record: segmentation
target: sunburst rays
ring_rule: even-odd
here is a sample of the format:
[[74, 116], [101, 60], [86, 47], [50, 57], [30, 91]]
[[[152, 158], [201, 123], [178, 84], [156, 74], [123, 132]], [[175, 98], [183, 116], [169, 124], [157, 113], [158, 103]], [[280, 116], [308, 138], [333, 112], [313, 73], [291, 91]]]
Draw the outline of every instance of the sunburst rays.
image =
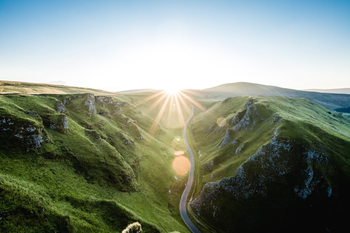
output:
[[151, 105], [146, 112], [159, 111], [151, 115], [155, 115], [154, 121], [152, 125], [149, 130], [150, 133], [154, 134], [157, 128], [161, 123], [165, 126], [169, 128], [182, 128], [185, 124], [185, 115], [189, 114], [191, 110], [190, 106], [193, 105], [199, 109], [203, 111], [206, 109], [189, 95], [193, 95], [192, 91], [186, 90], [180, 90], [180, 91], [171, 93], [167, 91], [161, 91], [151, 95], [144, 99], [137, 102], [136, 104], [137, 106], [145, 104], [148, 102], [152, 101]]

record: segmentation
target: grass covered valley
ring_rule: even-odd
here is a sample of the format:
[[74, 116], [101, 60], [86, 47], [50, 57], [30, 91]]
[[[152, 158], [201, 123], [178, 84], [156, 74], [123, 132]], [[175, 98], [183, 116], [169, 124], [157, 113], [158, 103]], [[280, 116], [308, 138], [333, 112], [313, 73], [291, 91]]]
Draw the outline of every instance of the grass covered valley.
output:
[[[184, 184], [182, 177], [177, 175], [172, 168], [175, 151], [183, 150], [181, 131], [157, 126], [150, 134], [149, 130], [154, 122], [137, 109], [134, 98], [118, 95], [102, 96], [80, 92], [82, 93], [68, 94], [22, 95], [0, 95], [0, 194], [1, 198], [0, 209], [0, 228], [2, 232], [120, 232], [129, 224], [137, 221], [141, 223], [144, 232], [170, 232], [175, 231], [188, 232], [178, 213], [178, 204]], [[55, 92], [56, 89], [48, 86], [46, 90]], [[21, 85], [17, 90], [21, 92]]]
[[249, 89], [249, 96], [230, 94], [229, 88], [217, 94], [217, 90], [189, 91], [171, 95], [160, 91], [114, 93], [99, 90], [40, 84], [8, 82], [2, 81], [0, 87], [0, 224], [1, 232], [121, 232], [131, 223], [140, 222], [143, 232], [190, 232], [181, 218], [178, 205], [187, 180], [187, 173], [177, 173], [178, 169], [174, 168], [174, 160], [180, 156], [188, 157], [182, 136], [182, 129], [194, 106], [194, 114], [187, 128], [187, 139], [195, 156], [195, 171], [194, 184], [188, 203], [188, 212], [192, 220], [202, 232], [290, 232], [300, 231], [321, 232], [338, 232], [346, 226], [348, 217], [350, 188], [350, 119], [332, 108], [346, 108], [347, 95], [325, 97], [320, 94], [305, 94], [305, 98], [291, 98], [279, 94], [254, 95], [254, 84]]

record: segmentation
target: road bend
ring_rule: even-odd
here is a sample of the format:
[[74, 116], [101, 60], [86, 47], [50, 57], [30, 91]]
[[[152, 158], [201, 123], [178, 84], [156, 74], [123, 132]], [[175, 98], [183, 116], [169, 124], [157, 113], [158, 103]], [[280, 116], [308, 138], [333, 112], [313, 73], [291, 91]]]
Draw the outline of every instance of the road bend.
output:
[[192, 110], [191, 114], [184, 127], [183, 134], [182, 136], [186, 146], [189, 156], [191, 165], [190, 166], [189, 174], [187, 183], [181, 198], [179, 207], [181, 216], [184, 222], [190, 230], [193, 233], [201, 233], [201, 232], [194, 224], [189, 217], [187, 211], [187, 200], [189, 193], [190, 193], [194, 178], [194, 156], [192, 151], [187, 141], [186, 136], [187, 127], [194, 113], [194, 108], [192, 105]]

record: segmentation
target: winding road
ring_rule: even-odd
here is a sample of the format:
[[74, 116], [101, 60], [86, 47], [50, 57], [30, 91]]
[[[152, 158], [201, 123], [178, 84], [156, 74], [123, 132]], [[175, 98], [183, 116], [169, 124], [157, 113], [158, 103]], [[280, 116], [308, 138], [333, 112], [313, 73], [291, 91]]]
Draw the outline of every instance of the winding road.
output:
[[189, 217], [187, 211], [187, 199], [192, 187], [194, 176], [194, 156], [192, 151], [187, 141], [186, 136], [187, 127], [194, 113], [194, 108], [192, 105], [192, 111], [190, 116], [185, 125], [182, 136], [188, 152], [189, 153], [190, 161], [191, 164], [187, 183], [181, 198], [179, 206], [180, 213], [183, 220], [192, 233], [201, 233], [201, 232], [194, 224]]

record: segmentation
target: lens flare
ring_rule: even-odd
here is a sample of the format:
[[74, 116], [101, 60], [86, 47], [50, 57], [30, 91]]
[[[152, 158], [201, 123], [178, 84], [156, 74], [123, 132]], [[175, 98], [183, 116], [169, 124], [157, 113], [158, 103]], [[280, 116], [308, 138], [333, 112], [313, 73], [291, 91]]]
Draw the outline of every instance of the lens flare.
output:
[[184, 151], [177, 151], [173, 153], [175, 154], [173, 155], [178, 156], [183, 156], [184, 155]]
[[221, 127], [222, 127], [226, 126], [227, 122], [225, 118], [221, 117], [219, 117], [216, 122], [217, 122], [217, 125]]
[[183, 175], [187, 174], [190, 168], [190, 162], [188, 158], [184, 156], [180, 155], [175, 158], [172, 164], [172, 166], [177, 175]]

